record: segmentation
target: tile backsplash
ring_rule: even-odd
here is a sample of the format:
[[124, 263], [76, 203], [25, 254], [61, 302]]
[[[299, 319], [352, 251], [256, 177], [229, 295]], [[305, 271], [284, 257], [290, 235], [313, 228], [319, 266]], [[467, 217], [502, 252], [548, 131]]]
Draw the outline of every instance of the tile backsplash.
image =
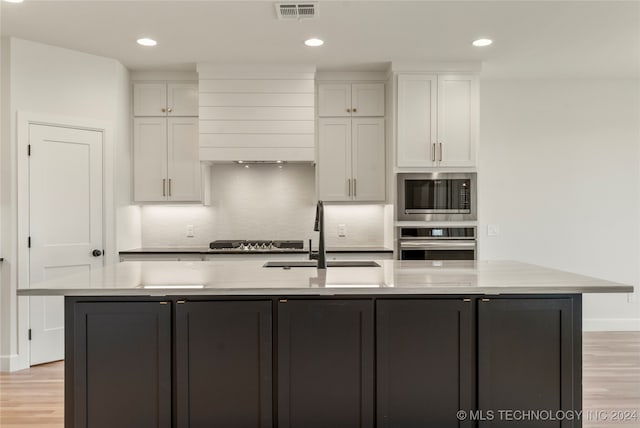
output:
[[[292, 163], [281, 165], [251, 165], [247, 168], [236, 164], [216, 164], [211, 167], [211, 206], [184, 205], [180, 206], [158, 205], [146, 205], [142, 207], [142, 247], [202, 247], [217, 239], [305, 239], [312, 238], [317, 246], [317, 233], [312, 231], [315, 214], [315, 171], [313, 165]], [[326, 204], [325, 209], [326, 242], [328, 246], [384, 246], [384, 205], [338, 205]], [[346, 226], [346, 237], [338, 237], [338, 227], [341, 223]], [[194, 237], [186, 237], [188, 225], [193, 226]]]

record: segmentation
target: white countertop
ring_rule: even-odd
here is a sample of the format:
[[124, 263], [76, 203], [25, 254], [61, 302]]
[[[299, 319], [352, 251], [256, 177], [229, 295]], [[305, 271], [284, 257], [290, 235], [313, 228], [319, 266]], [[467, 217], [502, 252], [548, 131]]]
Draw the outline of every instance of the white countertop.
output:
[[[261, 261], [197, 261], [193, 262], [161, 261], [126, 262], [109, 265], [86, 274], [73, 275], [34, 284], [28, 289], [18, 289], [18, 295], [115, 296], [211, 295], [347, 295], [484, 294], [560, 294], [633, 292], [632, 286], [512, 261], [446, 261], [442, 262], [379, 260], [380, 268], [336, 267], [322, 271], [315, 268], [263, 268]], [[157, 286], [169, 288], [144, 288]]]

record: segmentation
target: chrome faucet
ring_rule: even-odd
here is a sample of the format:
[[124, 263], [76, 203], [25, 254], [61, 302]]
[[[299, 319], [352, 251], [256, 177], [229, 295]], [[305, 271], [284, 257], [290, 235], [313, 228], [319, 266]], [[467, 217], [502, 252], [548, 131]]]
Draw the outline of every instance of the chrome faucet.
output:
[[327, 267], [326, 254], [324, 232], [324, 209], [323, 202], [319, 200], [316, 207], [316, 215], [315, 219], [314, 230], [319, 232], [318, 260], [317, 267], [319, 269], [326, 269]]

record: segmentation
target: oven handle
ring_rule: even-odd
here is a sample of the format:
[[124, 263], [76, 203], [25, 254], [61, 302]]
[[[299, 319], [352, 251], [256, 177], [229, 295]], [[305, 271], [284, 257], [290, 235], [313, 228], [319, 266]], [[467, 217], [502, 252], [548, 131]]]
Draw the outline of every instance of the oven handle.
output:
[[471, 250], [476, 248], [476, 241], [442, 241], [444, 240], [436, 241], [432, 240], [428, 241], [420, 241], [413, 240], [409, 241], [400, 241], [400, 248], [410, 250]]

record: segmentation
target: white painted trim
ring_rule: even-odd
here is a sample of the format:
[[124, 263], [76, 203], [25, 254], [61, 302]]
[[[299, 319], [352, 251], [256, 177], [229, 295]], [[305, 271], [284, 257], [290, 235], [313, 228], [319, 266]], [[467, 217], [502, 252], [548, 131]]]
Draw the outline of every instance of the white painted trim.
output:
[[[52, 115], [18, 111], [16, 140], [17, 162], [16, 178], [17, 182], [17, 218], [18, 240], [17, 265], [17, 289], [29, 288], [29, 250], [27, 246], [27, 238], [29, 234], [29, 177], [27, 149], [29, 142], [29, 125], [34, 124], [96, 131], [102, 133], [103, 165], [103, 245], [106, 250], [103, 263], [108, 264], [115, 263], [119, 260], [116, 246], [115, 207], [114, 166], [115, 156], [115, 147], [113, 143], [114, 127], [112, 123], [80, 118], [64, 117]], [[18, 335], [17, 358], [12, 358], [10, 370], [14, 370], [29, 367], [29, 344], [27, 333], [29, 322], [29, 310], [28, 299], [18, 298]]]
[[183, 72], [179, 71], [132, 71], [130, 74], [130, 81], [134, 82], [141, 81], [160, 81], [164, 82], [169, 81], [198, 81], [198, 73], [194, 71]]
[[640, 318], [622, 319], [605, 319], [596, 318], [592, 319], [583, 319], [583, 331], [588, 331], [592, 332], [599, 331], [640, 331]]
[[320, 71], [316, 73], [316, 81], [319, 82], [329, 81], [334, 82], [358, 83], [358, 81], [367, 82], [385, 82], [387, 79], [388, 72], [384, 71], [339, 72], [327, 71], [324, 72]]
[[316, 67], [312, 65], [288, 64], [217, 64], [197, 63], [197, 69], [200, 80], [213, 79], [290, 79], [315, 80]]
[[391, 69], [394, 72], [444, 72], [449, 73], [453, 72], [460, 73], [479, 73], [482, 69], [482, 62], [462, 62], [392, 62]]

